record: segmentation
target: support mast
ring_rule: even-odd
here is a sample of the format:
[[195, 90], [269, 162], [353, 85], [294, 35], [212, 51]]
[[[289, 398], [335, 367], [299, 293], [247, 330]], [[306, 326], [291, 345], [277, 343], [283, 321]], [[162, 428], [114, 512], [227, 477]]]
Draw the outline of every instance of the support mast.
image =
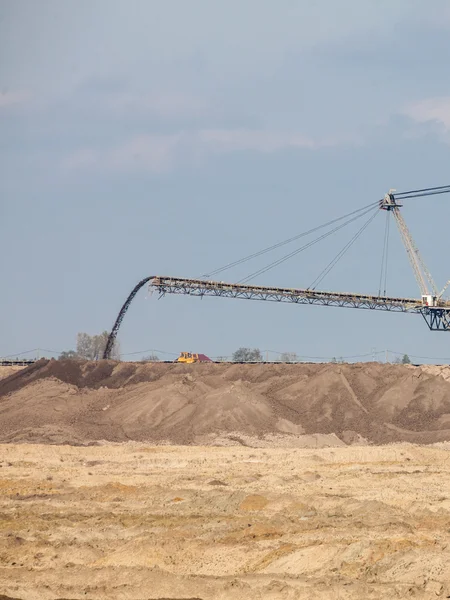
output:
[[380, 208], [391, 212], [395, 219], [398, 228], [417, 282], [423, 299], [426, 298], [431, 300], [431, 305], [435, 305], [439, 294], [437, 287], [430, 272], [425, 263], [399, 209], [403, 205], [398, 203], [394, 194], [395, 190], [392, 188], [380, 203]]

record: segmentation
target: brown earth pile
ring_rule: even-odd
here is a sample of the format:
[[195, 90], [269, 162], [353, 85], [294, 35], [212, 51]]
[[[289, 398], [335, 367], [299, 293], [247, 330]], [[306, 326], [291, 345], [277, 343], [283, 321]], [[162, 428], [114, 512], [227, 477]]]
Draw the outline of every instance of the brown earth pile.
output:
[[357, 364], [281, 364], [277, 365], [203, 364], [192, 365], [42, 360], [0, 381], [0, 441], [14, 441], [86, 444], [101, 440], [116, 442], [132, 440], [157, 443], [265, 446], [287, 445], [296, 446], [325, 446], [402, 441], [428, 443], [450, 440], [450, 381], [447, 377], [449, 369], [371, 363]]

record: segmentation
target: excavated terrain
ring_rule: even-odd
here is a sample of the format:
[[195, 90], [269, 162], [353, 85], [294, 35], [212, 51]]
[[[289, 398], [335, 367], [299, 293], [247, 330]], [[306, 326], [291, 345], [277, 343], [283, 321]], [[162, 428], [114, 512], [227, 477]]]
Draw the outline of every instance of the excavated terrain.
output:
[[93, 600], [311, 600], [436, 599], [450, 597], [450, 444], [421, 447], [409, 444], [318, 449], [168, 446], [152, 446], [131, 442], [125, 444], [83, 447], [27, 444], [0, 446], [0, 595], [22, 600], [88, 599]]
[[0, 374], [0, 506], [0, 600], [332, 600], [450, 598], [450, 368], [371, 364], [321, 364], [275, 365], [205, 364], [196, 365], [58, 361], [43, 360], [29, 367]]
[[90, 362], [42, 360], [0, 380], [0, 442], [21, 442], [85, 444], [103, 442], [143, 441], [155, 443], [217, 445], [240, 444], [246, 446], [342, 446], [352, 444], [400, 442], [431, 443], [450, 440], [450, 367], [417, 367], [372, 363], [350, 364], [195, 364], [119, 363], [111, 361]]

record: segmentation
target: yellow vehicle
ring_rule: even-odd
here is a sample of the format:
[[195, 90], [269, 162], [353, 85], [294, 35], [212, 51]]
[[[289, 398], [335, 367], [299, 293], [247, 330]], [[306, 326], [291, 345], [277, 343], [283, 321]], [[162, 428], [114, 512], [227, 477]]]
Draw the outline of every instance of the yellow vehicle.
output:
[[202, 354], [186, 352], [181, 352], [181, 353], [176, 362], [184, 363], [187, 364], [191, 364], [199, 362], [213, 362], [206, 355]]

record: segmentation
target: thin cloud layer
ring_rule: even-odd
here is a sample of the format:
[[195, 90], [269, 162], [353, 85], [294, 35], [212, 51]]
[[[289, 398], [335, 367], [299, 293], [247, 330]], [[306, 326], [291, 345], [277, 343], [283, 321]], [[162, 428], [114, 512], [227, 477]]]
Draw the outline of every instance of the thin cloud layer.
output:
[[79, 150], [63, 160], [63, 166], [69, 171], [87, 170], [92, 171], [119, 171], [123, 172], [136, 171], [146, 171], [154, 173], [164, 173], [170, 170], [174, 165], [179, 145], [182, 138], [182, 133], [172, 135], [145, 135], [137, 136], [116, 147], [101, 149], [93, 149], [87, 148]]
[[446, 96], [442, 97], [438, 97], [425, 99], [409, 106], [405, 110], [405, 114], [416, 122], [423, 123], [431, 122], [438, 123], [444, 128], [446, 132], [450, 132], [450, 96]]
[[90, 170], [111, 171], [146, 171], [154, 173], [164, 173], [170, 171], [177, 166], [194, 166], [205, 162], [211, 154], [223, 154], [239, 152], [273, 153], [288, 149], [316, 149], [334, 146], [344, 143], [354, 143], [356, 140], [314, 140], [298, 134], [289, 132], [238, 129], [234, 130], [214, 129], [206, 129], [195, 132], [181, 132], [164, 135], [142, 135], [136, 136], [114, 147], [99, 149], [86, 148], [75, 152], [63, 161], [63, 166], [69, 171]]
[[18, 105], [22, 104], [26, 102], [30, 99], [30, 93], [23, 91], [18, 90], [14, 91], [0, 91], [0, 108], [4, 108]]
[[[2, 76], [9, 90], [30, 89], [32, 96], [23, 109], [8, 113], [27, 111], [26, 119], [5, 123], [4, 143], [26, 140], [18, 160], [21, 165], [25, 153], [45, 155], [51, 167], [63, 163], [67, 169], [142, 169], [168, 173], [178, 166], [204, 164], [208, 154], [225, 155], [235, 152], [273, 153], [301, 148], [313, 151], [318, 148], [371, 140], [381, 123], [388, 123], [422, 88], [425, 74], [430, 97], [443, 92], [436, 89], [445, 66], [438, 62], [450, 52], [447, 30], [449, 10], [447, 0], [435, 0], [432, 11], [420, 0], [341, 1], [325, 0], [321, 3], [289, 3], [277, 8], [271, 0], [254, 0], [219, 3], [196, 0], [186, 4], [171, 0], [163, 3], [137, 0], [132, 5], [97, 0], [86, 7], [56, 0], [24, 1], [11, 4], [6, 18], [0, 21], [0, 45], [9, 58], [2, 68]], [[425, 103], [410, 107], [409, 116], [420, 124], [434, 119], [448, 129], [448, 110], [442, 100], [439, 104]], [[28, 95], [11, 91], [0, 95], [0, 109], [24, 104]]]

